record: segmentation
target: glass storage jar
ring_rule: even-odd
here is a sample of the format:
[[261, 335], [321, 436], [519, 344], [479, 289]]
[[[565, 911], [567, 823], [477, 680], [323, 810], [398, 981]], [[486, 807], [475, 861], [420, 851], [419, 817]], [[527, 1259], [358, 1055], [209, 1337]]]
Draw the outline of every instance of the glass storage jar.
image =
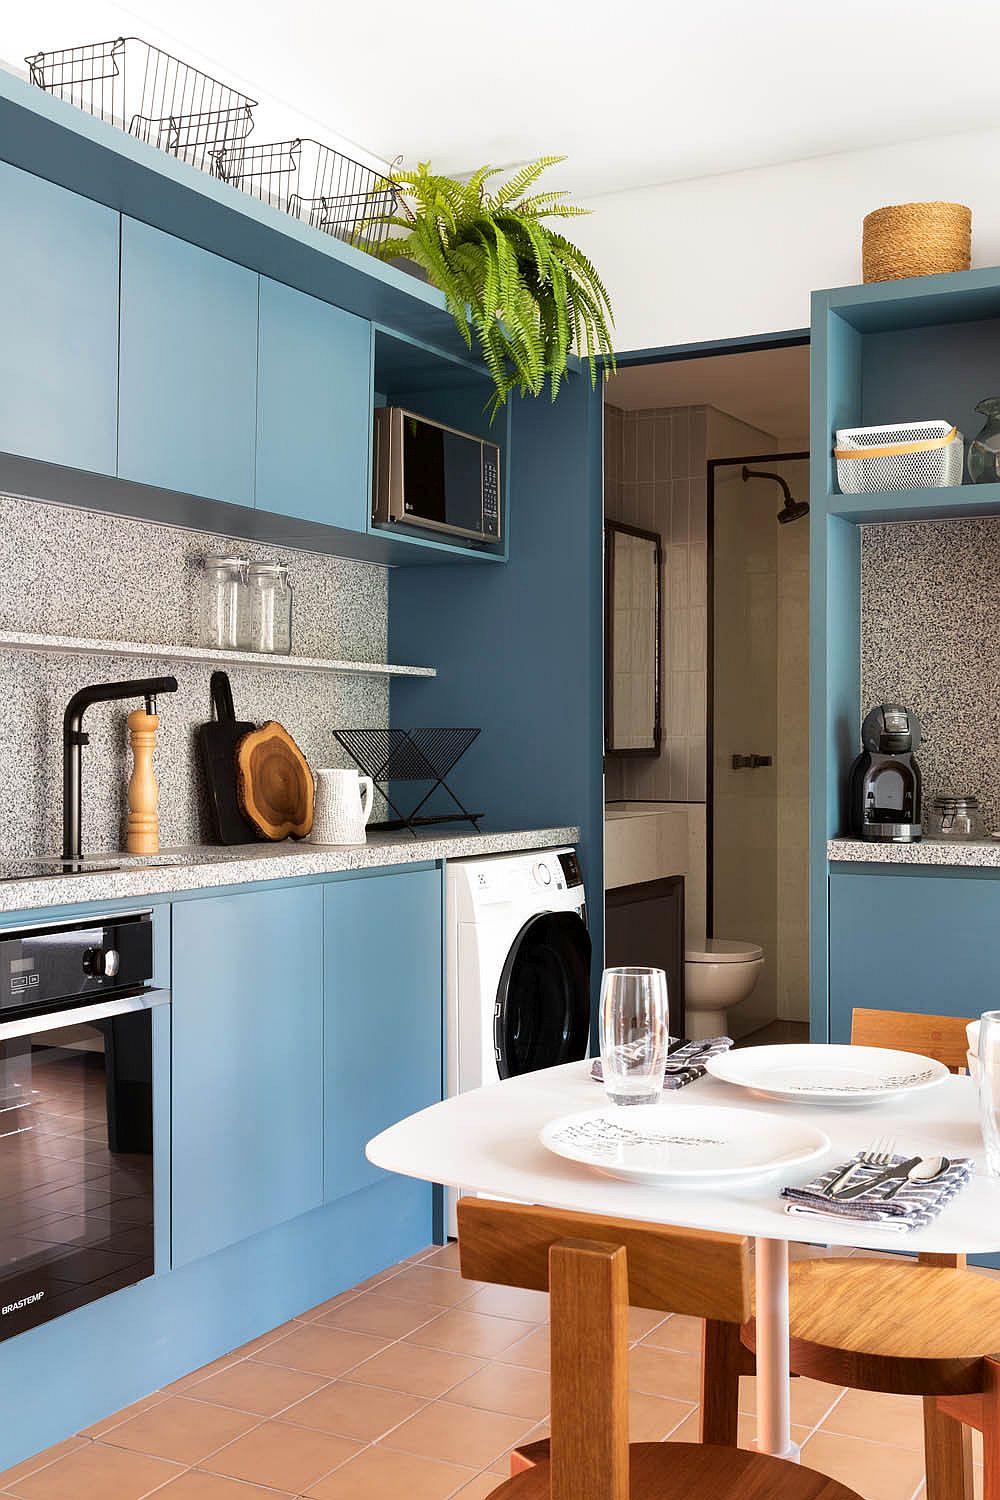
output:
[[928, 837], [956, 841], [972, 841], [984, 838], [982, 818], [978, 797], [944, 793], [932, 797], [930, 805], [930, 815], [927, 829]]
[[249, 570], [250, 598], [250, 650], [262, 653], [290, 654], [292, 639], [292, 590], [287, 566], [280, 563], [251, 563]]
[[249, 641], [250, 621], [247, 560], [233, 557], [207, 556], [203, 562], [201, 597], [201, 638], [204, 646], [216, 649], [245, 649]]

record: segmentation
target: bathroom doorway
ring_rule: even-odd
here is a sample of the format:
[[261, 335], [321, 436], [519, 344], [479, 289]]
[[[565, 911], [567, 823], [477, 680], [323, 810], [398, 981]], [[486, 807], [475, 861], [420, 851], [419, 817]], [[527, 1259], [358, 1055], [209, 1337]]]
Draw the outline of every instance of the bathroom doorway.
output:
[[[724, 1031], [746, 1044], [808, 1037], [808, 919], [794, 904], [805, 893], [809, 516], [794, 506], [808, 501], [808, 335], [795, 333], [749, 345], [626, 356], [605, 391], [605, 489], [606, 557], [620, 560], [613, 573], [644, 580], [631, 599], [606, 571], [605, 885], [607, 963], [656, 963], [673, 975], [675, 1032], [695, 1037]], [[770, 757], [771, 767], [732, 771], [732, 755]], [[646, 560], [658, 557], [659, 590], [651, 594]], [[737, 712], [751, 665], [760, 680]], [[778, 477], [742, 480], [743, 463]], [[731, 964], [718, 985], [720, 945]], [[729, 756], [724, 773], [716, 757]]]

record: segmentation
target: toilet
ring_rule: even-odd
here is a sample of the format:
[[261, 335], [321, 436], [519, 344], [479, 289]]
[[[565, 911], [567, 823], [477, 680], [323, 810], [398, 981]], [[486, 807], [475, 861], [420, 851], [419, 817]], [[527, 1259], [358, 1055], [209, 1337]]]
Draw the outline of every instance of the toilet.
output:
[[740, 940], [711, 938], [685, 952], [685, 1013], [687, 1038], [695, 1041], [727, 1033], [727, 1011], [749, 997], [755, 987], [764, 965], [763, 949], [754, 943]]

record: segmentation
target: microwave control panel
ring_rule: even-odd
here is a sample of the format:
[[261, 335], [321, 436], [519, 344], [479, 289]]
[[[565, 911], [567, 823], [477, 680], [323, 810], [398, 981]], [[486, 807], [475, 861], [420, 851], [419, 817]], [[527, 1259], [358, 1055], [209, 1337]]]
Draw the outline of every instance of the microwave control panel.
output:
[[499, 537], [499, 503], [500, 481], [499, 448], [484, 442], [482, 450], [482, 521], [484, 535]]

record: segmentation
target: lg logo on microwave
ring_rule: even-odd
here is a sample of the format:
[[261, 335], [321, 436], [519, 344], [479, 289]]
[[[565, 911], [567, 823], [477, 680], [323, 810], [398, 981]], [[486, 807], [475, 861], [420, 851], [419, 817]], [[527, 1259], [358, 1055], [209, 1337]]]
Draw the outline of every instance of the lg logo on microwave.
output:
[[5, 1316], [21, 1310], [40, 1301], [45, 1295], [45, 1291], [39, 1291], [9, 1304], [0, 1307], [0, 1317]]

